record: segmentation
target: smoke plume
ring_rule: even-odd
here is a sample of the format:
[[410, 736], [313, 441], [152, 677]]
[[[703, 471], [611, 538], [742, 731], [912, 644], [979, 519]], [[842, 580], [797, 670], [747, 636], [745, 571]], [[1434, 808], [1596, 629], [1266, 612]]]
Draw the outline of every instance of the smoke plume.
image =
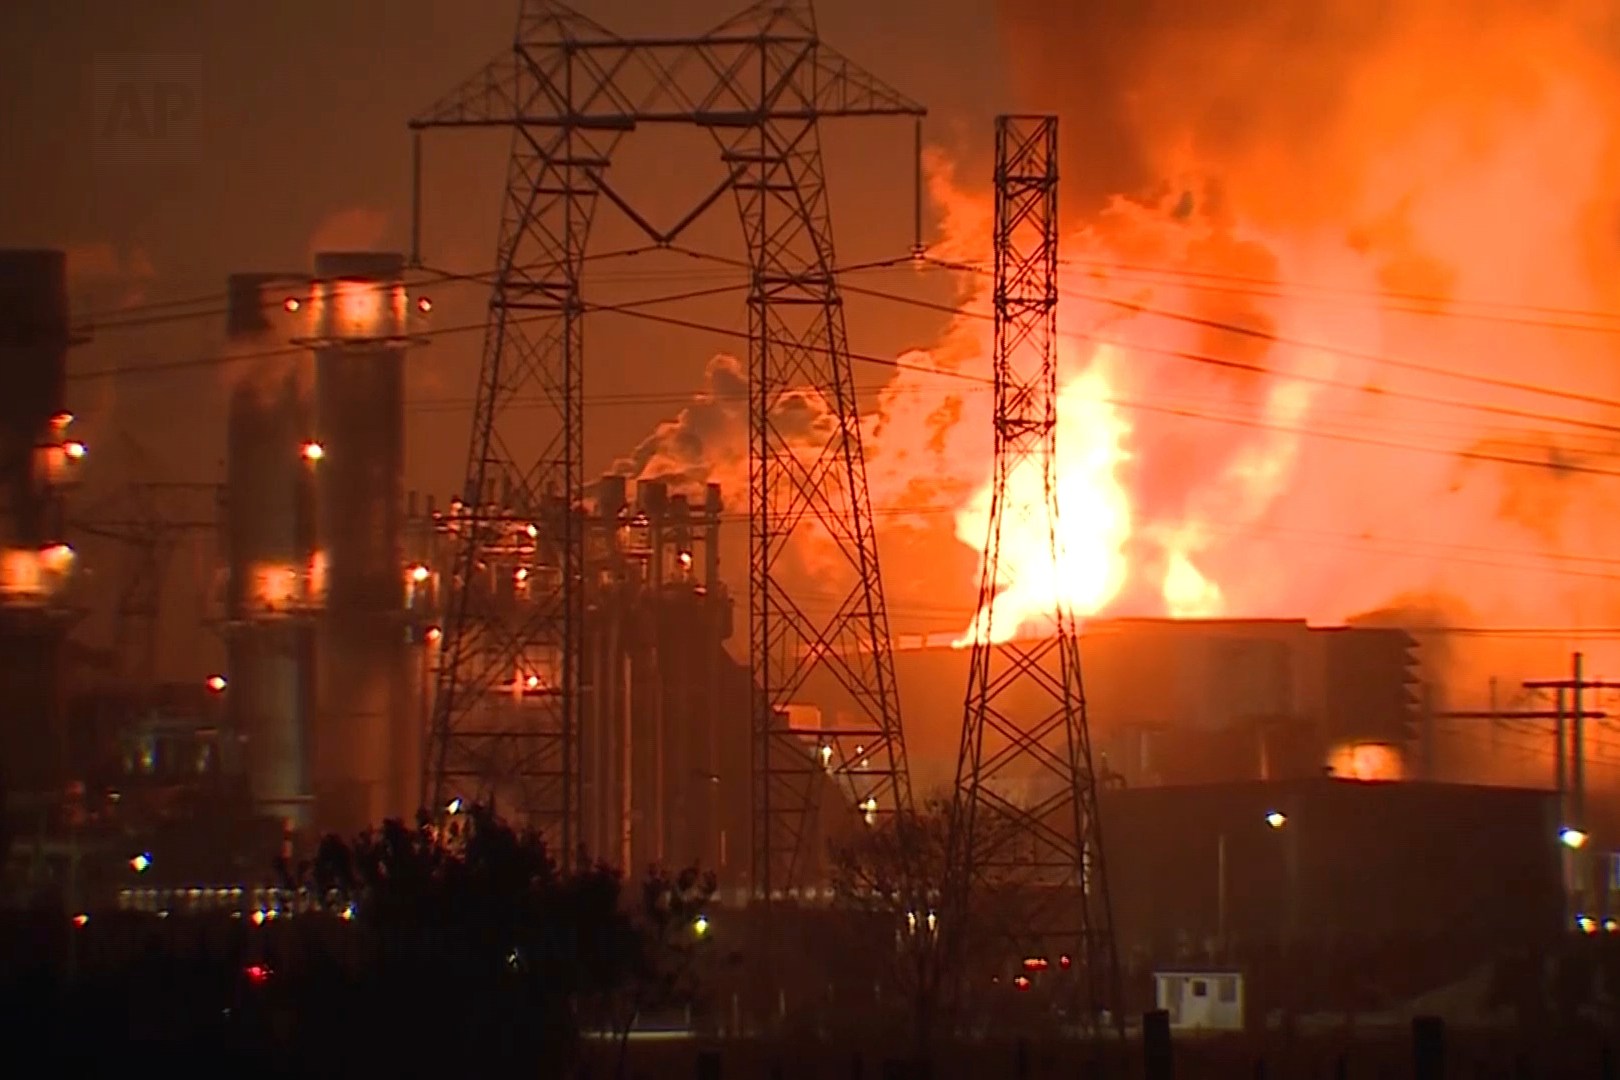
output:
[[[1060, 588], [1087, 610], [1113, 614], [1287, 616], [1337, 622], [1410, 593], [1459, 596], [1481, 622], [1556, 625], [1614, 619], [1620, 591], [1593, 563], [1614, 504], [1616, 348], [1620, 289], [1617, 66], [1602, 4], [1112, 3], [1062, 6], [1011, 0], [1001, 8], [1024, 106], [1058, 113], [1064, 150], [1060, 365], [1065, 386], [1093, 385], [1066, 401], [1059, 476], [1080, 467], [1089, 490], [1064, 493], [1067, 564], [1026, 575], [1025, 587]], [[874, 469], [897, 465], [877, 491], [900, 502], [907, 475], [943, 492], [988, 481], [988, 394], [945, 388], [946, 379], [899, 374], [871, 431]], [[944, 257], [987, 261], [991, 191], [938, 162], [932, 191], [944, 210]], [[988, 280], [968, 279], [970, 316], [957, 321], [934, 360], [942, 370], [986, 372]], [[1108, 438], [1075, 429], [1108, 425]]]
[[713, 357], [706, 366], [703, 387], [673, 420], [661, 423], [626, 456], [615, 462], [612, 471], [637, 481], [652, 480], [668, 482], [672, 491], [698, 496], [706, 483], [720, 483], [723, 491], [744, 491], [747, 479], [747, 375], [739, 359], [724, 354]]
[[[1032, 628], [1059, 594], [1088, 614], [1307, 618], [1331, 624], [1412, 604], [1479, 626], [1588, 626], [1620, 623], [1620, 581], [1604, 552], [1620, 475], [1620, 281], [1620, 21], [1607, 5], [1585, 0], [1384, 3], [1172, 0], [1065, 5], [1003, 0], [1000, 10], [1022, 107], [1059, 114], [1063, 152], [1059, 463], [1065, 556], [1055, 566], [1028, 543], [1000, 583], [1013, 623]], [[975, 583], [960, 554], [983, 547], [990, 475], [990, 283], [987, 272], [959, 273], [962, 309], [929, 350], [906, 356], [863, 425], [873, 503], [886, 547], [905, 546], [903, 567], [885, 566], [895, 618], [957, 632], [970, 624]], [[742, 374], [727, 367], [736, 405], [715, 399], [713, 366], [705, 396], [636, 451], [623, 468], [638, 475], [743, 477]], [[992, 194], [981, 152], [971, 172], [939, 152], [928, 163], [942, 260], [989, 266]], [[1015, 505], [1040, 497], [1027, 475], [1011, 485]]]

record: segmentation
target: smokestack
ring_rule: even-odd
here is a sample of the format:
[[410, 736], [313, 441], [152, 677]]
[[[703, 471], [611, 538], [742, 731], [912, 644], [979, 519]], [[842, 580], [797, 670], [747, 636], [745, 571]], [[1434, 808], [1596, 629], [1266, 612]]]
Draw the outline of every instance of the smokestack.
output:
[[5, 687], [5, 704], [0, 710], [0, 795], [20, 811], [61, 788], [63, 772], [62, 648], [68, 626], [58, 596], [71, 566], [71, 551], [62, 545], [61, 488], [74, 461], [67, 451], [65, 400], [66, 352], [74, 341], [69, 331], [65, 253], [51, 250], [0, 250], [0, 367], [7, 379], [0, 400], [0, 685]]
[[[300, 830], [310, 827], [310, 731], [314, 689], [313, 620], [321, 601], [320, 569], [314, 542], [314, 477], [304, 449], [313, 429], [307, 389], [294, 364], [282, 363], [248, 372], [232, 390], [228, 423], [223, 550], [227, 561], [225, 611], [228, 629], [227, 708], [233, 730], [245, 737], [248, 780], [257, 811]], [[274, 291], [278, 286], [306, 287], [296, 274], [244, 273], [228, 277], [227, 341], [233, 351], [269, 345], [281, 301]]]
[[705, 560], [704, 583], [709, 590], [714, 590], [719, 585], [719, 570], [720, 564], [719, 541], [720, 516], [723, 510], [720, 484], [710, 483], [706, 486], [704, 512], [706, 533], [705, 540]]
[[598, 515], [602, 520], [610, 522], [617, 518], [627, 505], [627, 477], [616, 474], [609, 474], [601, 477], [598, 483], [597, 508]]
[[403, 502], [404, 361], [409, 323], [402, 254], [339, 251], [316, 255], [309, 341], [315, 355], [316, 427], [324, 453], [318, 467], [319, 534], [328, 569], [328, 601], [319, 639], [320, 677], [315, 784], [321, 827], [349, 832], [414, 812], [420, 777], [420, 735], [411, 716], [408, 688]]
[[39, 451], [52, 440], [52, 420], [65, 412], [65, 370], [67, 349], [72, 342], [69, 332], [65, 253], [51, 250], [0, 250], [0, 354], [5, 364], [6, 390], [0, 397], [0, 498], [6, 511], [7, 542], [34, 549], [59, 540], [60, 521], [52, 519], [47, 478], [39, 467]]

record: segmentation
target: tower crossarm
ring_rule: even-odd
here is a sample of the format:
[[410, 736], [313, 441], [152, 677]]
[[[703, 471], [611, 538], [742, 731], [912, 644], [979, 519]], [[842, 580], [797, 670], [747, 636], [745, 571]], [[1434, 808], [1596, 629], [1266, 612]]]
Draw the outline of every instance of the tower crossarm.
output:
[[785, 122], [847, 117], [921, 117], [927, 111], [809, 33], [763, 31], [755, 34], [721, 33], [700, 37], [628, 40], [615, 37], [545, 37], [518, 44], [509, 55], [496, 58], [410, 122], [413, 129], [504, 127], [628, 130], [642, 124], [678, 124], [717, 128], [754, 127], [766, 120]]

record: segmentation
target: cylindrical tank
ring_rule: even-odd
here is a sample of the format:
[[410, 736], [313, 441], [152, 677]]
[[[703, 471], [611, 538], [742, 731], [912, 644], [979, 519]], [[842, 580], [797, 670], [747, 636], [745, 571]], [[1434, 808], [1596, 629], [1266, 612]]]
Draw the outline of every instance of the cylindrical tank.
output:
[[[308, 382], [294, 361], [279, 361], [250, 370], [232, 390], [227, 433], [226, 499], [223, 544], [228, 569], [224, 602], [228, 628], [227, 704], [233, 730], [243, 734], [249, 786], [260, 814], [289, 821], [301, 830], [310, 822], [310, 727], [314, 685], [311, 620], [319, 604], [317, 559], [314, 540], [314, 478], [303, 448], [314, 430]], [[233, 348], [262, 348], [272, 342], [272, 312], [280, 313], [274, 287], [297, 281], [293, 274], [233, 274], [228, 280], [227, 337]]]
[[410, 702], [410, 659], [405, 613], [406, 570], [403, 539], [404, 334], [407, 327], [403, 256], [395, 253], [340, 252], [317, 254], [310, 334], [315, 352], [316, 428], [324, 452], [318, 468], [319, 533], [327, 567], [327, 606], [320, 633], [320, 688], [315, 763], [317, 814], [322, 828], [352, 831], [412, 812], [419, 788], [421, 742]]
[[41, 482], [36, 463], [39, 448], [49, 436], [53, 418], [65, 412], [65, 363], [71, 336], [69, 332], [65, 253], [51, 250], [0, 250], [0, 370], [5, 371], [6, 389], [0, 396], [0, 506], [4, 511], [4, 545], [36, 550], [61, 538], [53, 533], [61, 527], [51, 512], [49, 492]]
[[70, 343], [65, 253], [47, 250], [4, 250], [0, 252], [0, 371], [4, 371], [5, 391], [0, 397], [0, 685], [6, 689], [0, 711], [0, 799], [30, 813], [64, 781], [62, 648], [67, 627], [61, 612], [46, 602], [45, 578], [53, 572], [47, 552], [60, 552], [60, 562], [71, 556], [61, 542], [60, 504], [39, 464], [44, 445], [53, 438], [53, 420], [64, 411], [66, 353]]

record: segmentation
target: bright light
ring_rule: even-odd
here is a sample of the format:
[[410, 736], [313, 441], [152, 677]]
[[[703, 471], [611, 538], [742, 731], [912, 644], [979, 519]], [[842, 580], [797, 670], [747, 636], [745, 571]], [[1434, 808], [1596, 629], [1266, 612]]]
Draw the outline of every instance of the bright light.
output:
[[260, 909], [253, 912], [251, 920], [256, 927], [262, 925], [266, 918], [266, 914], [264, 910]]
[[410, 574], [412, 582], [419, 583], [425, 582], [430, 577], [430, 571], [425, 565], [417, 564], [411, 568]]
[[1586, 844], [1589, 838], [1587, 833], [1577, 828], [1567, 826], [1560, 830], [1559, 837], [1561, 843], [1573, 850], [1578, 850]]
[[1265, 817], [1265, 821], [1271, 828], [1276, 829], [1280, 828], [1285, 825], [1288, 819], [1282, 812], [1273, 810], [1268, 813]]
[[528, 569], [520, 567], [514, 573], [514, 580], [518, 583], [522, 583], [527, 580], [529, 573]]
[[935, 912], [929, 911], [926, 917], [926, 923], [928, 931], [932, 933], [937, 930], [938, 922], [938, 918]]
[[709, 921], [706, 916], [700, 914], [694, 921], [693, 928], [696, 935], [701, 937], [706, 934], [709, 928]]
[[70, 546], [64, 543], [57, 543], [43, 549], [41, 553], [41, 559], [46, 568], [54, 572], [63, 572], [74, 559], [75, 553]]
[[823, 745], [818, 749], [823, 767], [829, 767], [830, 761], [832, 754], [832, 748], [827, 745]]
[[63, 444], [63, 450], [67, 457], [71, 459], [78, 460], [84, 458], [87, 453], [87, 448], [84, 443], [77, 441], [71, 441]]
[[302, 448], [302, 455], [304, 459], [310, 462], [316, 462], [324, 459], [324, 447], [319, 442], [309, 441], [304, 444]]
[[435, 626], [428, 629], [426, 633], [426, 638], [429, 643], [437, 643], [443, 638], [443, 633], [441, 629]]
[[217, 674], [209, 677], [206, 681], [207, 688], [212, 692], [217, 694], [224, 691], [229, 683], [224, 676]]
[[431, 312], [433, 305], [432, 300], [425, 296], [417, 299], [417, 307], [420, 312], [424, 314]]
[[1013, 980], [1014, 984], [1019, 991], [1028, 991], [1031, 985], [1031, 980], [1026, 976], [1021, 974]]
[[72, 413], [64, 411], [55, 415], [52, 419], [51, 423], [53, 427], [59, 430], [63, 429], [72, 424], [75, 418]]
[[876, 798], [870, 795], [859, 804], [859, 808], [862, 812], [864, 816], [865, 822], [869, 825], [875, 824], [878, 805]]
[[908, 928], [908, 932], [915, 933], [917, 922], [917, 918], [914, 912], [908, 911], [906, 915], [907, 924]]
[[1072, 960], [1070, 956], [1066, 954], [1062, 954], [1059, 959], [1059, 965], [1062, 970], [1069, 970], [1072, 965]]
[[446, 807], [446, 813], [453, 815], [461, 811], [463, 804], [460, 796], [450, 800]]
[[75, 927], [82, 927], [86, 925], [89, 919], [88, 914], [80, 913], [73, 916], [71, 921]]
[[533, 524], [529, 524], [526, 528], [527, 535], [532, 539], [537, 538], [538, 534], [537, 526]]
[[244, 970], [249, 981], [255, 984], [261, 985], [267, 982], [273, 974], [272, 970], [268, 965], [260, 964], [248, 965]]
[[679, 553], [679, 560], [681, 567], [685, 570], [691, 570], [693, 563], [693, 557], [691, 552], [683, 551]]
[[1591, 934], [1596, 932], [1598, 927], [1597, 921], [1585, 915], [1577, 916], [1576, 922], [1579, 929], [1584, 933]]
[[1024, 959], [1023, 964], [1024, 969], [1028, 971], [1036, 971], [1045, 970], [1049, 965], [1047, 959], [1043, 957], [1029, 957]]
[[525, 682], [526, 687], [531, 690], [538, 688], [540, 683], [538, 676], [530, 674], [526, 679]]
[[353, 904], [349, 904], [344, 908], [340, 914], [341, 918], [346, 921], [352, 920], [355, 913], [355, 909]]
[[137, 873], [141, 873], [147, 870], [152, 864], [152, 860], [148, 853], [142, 853], [130, 858], [129, 863], [130, 867]]
[[284, 310], [289, 313], [295, 313], [301, 309], [301, 301], [294, 297], [288, 297], [283, 304]]

